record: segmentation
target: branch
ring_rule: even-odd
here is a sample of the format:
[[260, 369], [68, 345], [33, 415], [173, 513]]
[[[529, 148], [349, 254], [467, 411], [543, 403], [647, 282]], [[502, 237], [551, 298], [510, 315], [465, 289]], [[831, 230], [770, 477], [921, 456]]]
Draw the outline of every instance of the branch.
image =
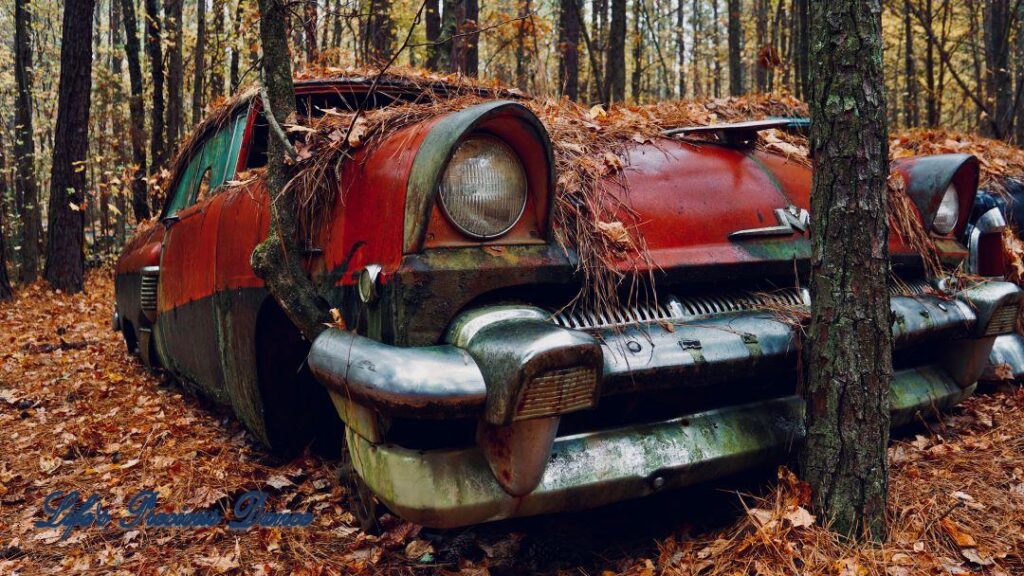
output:
[[277, 137], [291, 159], [294, 160], [298, 158], [298, 153], [287, 137], [284, 131], [274, 116], [266, 90], [265, 86], [261, 85], [259, 92], [260, 98], [265, 111], [264, 115], [267, 119], [272, 133]]

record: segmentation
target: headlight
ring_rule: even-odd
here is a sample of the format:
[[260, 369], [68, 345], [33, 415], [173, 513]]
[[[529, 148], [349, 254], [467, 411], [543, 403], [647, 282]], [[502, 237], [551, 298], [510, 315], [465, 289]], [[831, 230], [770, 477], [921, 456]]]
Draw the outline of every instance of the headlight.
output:
[[951, 233], [955, 227], [959, 219], [959, 198], [955, 186], [950, 185], [943, 197], [940, 205], [936, 213], [933, 223], [933, 227], [936, 232], [943, 235]]
[[521, 162], [512, 148], [500, 140], [490, 136], [478, 135], [467, 138], [456, 149], [441, 180], [440, 191], [441, 207], [447, 217], [460, 231], [474, 238], [487, 239], [498, 237], [509, 231], [522, 216], [527, 201], [527, 177]]

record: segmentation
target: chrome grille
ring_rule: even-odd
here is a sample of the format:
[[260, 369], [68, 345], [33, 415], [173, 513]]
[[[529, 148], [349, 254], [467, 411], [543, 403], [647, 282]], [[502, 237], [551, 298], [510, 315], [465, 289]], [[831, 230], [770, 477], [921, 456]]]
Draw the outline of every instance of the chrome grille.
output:
[[690, 296], [680, 299], [670, 296], [664, 302], [657, 305], [647, 305], [621, 306], [614, 309], [597, 312], [585, 312], [573, 309], [557, 311], [552, 314], [552, 321], [565, 328], [587, 330], [646, 323], [667, 322], [683, 322], [714, 315], [735, 312], [760, 310], [775, 306], [794, 306], [809, 305], [809, 295], [806, 289], [791, 288], [757, 293], [736, 293], [717, 295]]
[[142, 269], [140, 289], [140, 306], [143, 312], [156, 312], [157, 308], [157, 290], [159, 278], [159, 266], [150, 266]]
[[1011, 333], [1015, 330], [1019, 308], [1019, 302], [1010, 302], [1003, 305], [993, 313], [986, 329], [986, 336], [992, 336]]
[[596, 400], [596, 370], [592, 367], [575, 367], [550, 371], [533, 379], [525, 388], [521, 394], [514, 420], [521, 420], [556, 415], [592, 407]]

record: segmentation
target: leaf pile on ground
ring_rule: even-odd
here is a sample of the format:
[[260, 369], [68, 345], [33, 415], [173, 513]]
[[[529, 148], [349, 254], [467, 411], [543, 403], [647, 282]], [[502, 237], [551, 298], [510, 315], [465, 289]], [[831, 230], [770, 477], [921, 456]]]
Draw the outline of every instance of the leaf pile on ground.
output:
[[[0, 574], [92, 573], [139, 574], [520, 574], [533, 572], [648, 575], [787, 574], [870, 575], [965, 574], [1008, 575], [1024, 573], [1024, 399], [1024, 392], [1005, 393], [975, 398], [912, 438], [897, 439], [890, 451], [892, 538], [882, 547], [846, 545], [812, 524], [804, 487], [786, 472], [775, 490], [761, 497], [743, 496], [748, 511], [721, 526], [729, 507], [711, 507], [719, 529], [687, 529], [695, 514], [690, 503], [666, 517], [661, 507], [657, 521], [644, 516], [623, 532], [623, 520], [644, 507], [644, 502], [624, 503], [597, 523], [588, 515], [563, 528], [560, 524], [578, 515], [562, 515], [439, 534], [386, 516], [382, 537], [359, 533], [335, 476], [336, 463], [307, 453], [283, 463], [266, 454], [230, 415], [185, 393], [176, 385], [143, 369], [109, 327], [113, 288], [109, 270], [90, 273], [85, 295], [56, 295], [40, 284], [22, 288], [14, 301], [0, 304], [0, 427], [4, 434], [0, 460]], [[38, 527], [44, 497], [57, 489], [99, 495], [116, 520], [125, 511], [126, 499], [144, 488], [158, 492], [161, 512], [225, 509], [244, 491], [261, 490], [269, 494], [268, 510], [311, 511], [314, 525], [304, 529], [259, 528], [239, 533], [223, 525], [195, 530], [148, 527], [126, 530], [115, 527], [75, 529], [63, 540], [59, 529]], [[606, 545], [586, 535], [601, 522], [612, 536]], [[538, 526], [558, 525], [542, 537]]]

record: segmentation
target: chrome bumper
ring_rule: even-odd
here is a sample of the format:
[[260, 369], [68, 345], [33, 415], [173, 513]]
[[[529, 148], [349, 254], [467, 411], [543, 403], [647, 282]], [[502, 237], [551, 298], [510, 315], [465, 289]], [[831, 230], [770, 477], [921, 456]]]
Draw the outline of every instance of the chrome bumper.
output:
[[981, 377], [981, 381], [992, 382], [1004, 381], [1009, 379], [1016, 380], [1024, 380], [1024, 336], [1017, 334], [1006, 334], [996, 338], [988, 363]]
[[[566, 354], [586, 354], [588, 363], [597, 363], [601, 399], [626, 392], [663, 388], [712, 386], [773, 369], [791, 370], [796, 356], [795, 328], [770, 312], [744, 312], [719, 315], [678, 323], [673, 320], [590, 331], [573, 330], [554, 325], [548, 312], [532, 307], [494, 307], [468, 313], [454, 324], [446, 345], [418, 348], [393, 347], [350, 332], [328, 329], [313, 344], [307, 361], [313, 373], [324, 386], [355, 403], [366, 405], [384, 414], [424, 418], [480, 415], [489, 403], [489, 380], [493, 399], [494, 380], [508, 376], [493, 366], [517, 351], [494, 349], [520, 335], [523, 327], [529, 327], [546, 346], [538, 355], [560, 346]], [[1015, 319], [1022, 292], [1013, 284], [991, 281], [966, 290], [949, 299], [930, 295], [892, 297], [894, 346], [899, 349], [931, 340], [949, 348], [946, 367], [963, 387], [975, 383], [985, 367], [995, 336], [1013, 331], [1006, 318]], [[492, 331], [498, 345], [472, 345], [487, 338], [489, 329], [501, 326], [504, 331]], [[599, 358], [592, 357], [599, 347]]]
[[[429, 527], [448, 528], [507, 518], [594, 507], [715, 479], [749, 468], [782, 460], [803, 438], [803, 401], [795, 396], [698, 413], [666, 421], [556, 439], [539, 485], [526, 496], [512, 497], [497, 482], [482, 451], [476, 447], [450, 450], [416, 451], [389, 444], [375, 445], [350, 430], [346, 433], [355, 468], [370, 488], [390, 509], [406, 519]], [[962, 389], [937, 367], [897, 372], [893, 385], [892, 400], [893, 426], [909, 422], [920, 412], [952, 406], [973, 389]]]

